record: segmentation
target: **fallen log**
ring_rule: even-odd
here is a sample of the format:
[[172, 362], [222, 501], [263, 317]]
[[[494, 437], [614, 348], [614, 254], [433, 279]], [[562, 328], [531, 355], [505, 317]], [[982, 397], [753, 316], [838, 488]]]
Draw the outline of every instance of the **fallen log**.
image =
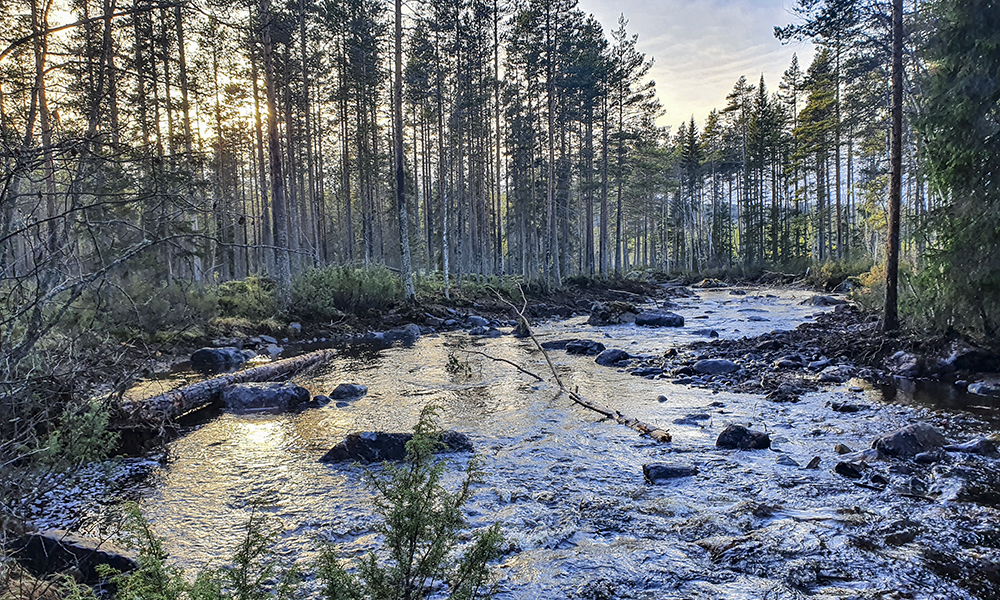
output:
[[327, 361], [335, 354], [335, 350], [319, 350], [307, 354], [277, 361], [242, 371], [221, 375], [148, 398], [120, 403], [122, 422], [129, 423], [160, 424], [219, 401], [223, 389], [234, 384], [272, 381], [299, 372]]

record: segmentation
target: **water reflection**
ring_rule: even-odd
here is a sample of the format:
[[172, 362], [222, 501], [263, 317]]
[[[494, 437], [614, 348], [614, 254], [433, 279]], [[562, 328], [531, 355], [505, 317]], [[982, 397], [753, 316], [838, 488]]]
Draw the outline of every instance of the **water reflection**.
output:
[[[973, 597], [958, 581], [933, 570], [922, 558], [927, 549], [943, 546], [947, 553], [965, 552], [955, 539], [970, 539], [970, 524], [996, 522], [1000, 512], [973, 504], [916, 499], [898, 493], [912, 475], [892, 472], [883, 464], [874, 466], [892, 480], [886, 488], [860, 487], [832, 472], [838, 443], [862, 450], [878, 434], [920, 418], [921, 411], [904, 406], [874, 407], [857, 414], [835, 413], [827, 405], [865, 397], [847, 386], [805, 396], [798, 404], [777, 404], [753, 396], [709, 392], [636, 377], [594, 364], [591, 358], [552, 352], [556, 368], [581, 395], [672, 431], [674, 443], [660, 446], [569, 402], [550, 382], [536, 382], [508, 365], [462, 350], [475, 349], [545, 375], [546, 363], [530, 342], [512, 338], [472, 339], [462, 332], [423, 337], [411, 348], [358, 348], [342, 352], [324, 367], [297, 381], [318, 395], [345, 381], [367, 385], [370, 393], [340, 409], [333, 405], [285, 415], [222, 415], [171, 444], [170, 461], [144, 491], [143, 508], [174, 558], [186, 567], [195, 567], [230, 553], [246, 520], [249, 499], [270, 497], [268, 509], [285, 527], [278, 551], [296, 558], [307, 571], [319, 538], [337, 541], [348, 555], [358, 556], [377, 546], [370, 496], [357, 470], [346, 464], [320, 464], [317, 459], [353, 430], [409, 431], [425, 403], [441, 405], [442, 425], [467, 433], [485, 460], [486, 479], [469, 504], [469, 518], [474, 527], [500, 521], [508, 541], [500, 598], [725, 598], [738, 599], [895, 597], [964, 599]], [[816, 308], [798, 304], [804, 293], [783, 292], [735, 297], [711, 291], [700, 302], [686, 298], [678, 311], [689, 316], [711, 308], [707, 324], [728, 336], [793, 327]], [[656, 353], [697, 338], [689, 330], [656, 330], [625, 326], [595, 328], [575, 319], [538, 328], [539, 338], [588, 337], [636, 353]], [[769, 430], [778, 451], [745, 452], [716, 450], [715, 436], [732, 422]], [[644, 483], [641, 466], [648, 461], [696, 466], [700, 473], [660, 487]], [[920, 523], [911, 543], [886, 544], [886, 528], [905, 519]], [[776, 462], [782, 456], [803, 465], [820, 456], [821, 469], [810, 470]], [[686, 426], [672, 423], [695, 411], [711, 417]], [[456, 483], [465, 459], [460, 456], [448, 476]], [[768, 323], [746, 319], [748, 314], [766, 315]]]

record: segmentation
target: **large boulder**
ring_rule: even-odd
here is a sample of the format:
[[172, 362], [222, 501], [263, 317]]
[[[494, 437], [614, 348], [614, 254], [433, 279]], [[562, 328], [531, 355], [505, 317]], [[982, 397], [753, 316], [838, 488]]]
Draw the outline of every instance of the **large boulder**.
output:
[[588, 322], [591, 325], [600, 326], [613, 325], [633, 322], [639, 312], [635, 306], [629, 303], [618, 301], [612, 301], [607, 303], [596, 302], [591, 306], [591, 313]]
[[708, 374], [713, 375], [729, 373], [739, 370], [740, 366], [731, 361], [724, 359], [704, 359], [696, 362], [692, 367], [695, 372], [701, 374]]
[[223, 370], [237, 367], [243, 364], [247, 359], [240, 349], [234, 346], [226, 346], [217, 348], [207, 347], [199, 349], [192, 354], [190, 360], [191, 365], [195, 370], [212, 371]]
[[98, 565], [105, 564], [121, 572], [129, 572], [137, 568], [137, 563], [128, 553], [109, 542], [103, 542], [68, 532], [54, 529], [42, 532], [27, 534], [9, 545], [9, 549], [25, 569], [36, 576], [43, 577], [72, 570], [80, 574], [78, 582], [93, 586], [103, 582], [95, 569]]
[[767, 433], [756, 431], [752, 431], [741, 425], [734, 424], [727, 427], [717, 438], [716, 446], [720, 448], [733, 449], [766, 449], [770, 448], [771, 440]]
[[[406, 455], [406, 443], [412, 439], [412, 433], [362, 432], [355, 432], [350, 434], [341, 442], [330, 449], [319, 461], [324, 462], [356, 461], [366, 463], [382, 461], [396, 461], [404, 459]], [[465, 434], [453, 431], [445, 431], [440, 438], [444, 452], [471, 452], [473, 448], [471, 441]]]
[[651, 312], [638, 314], [635, 319], [635, 324], [640, 326], [653, 327], [680, 327], [684, 326], [684, 318], [680, 315], [667, 311], [655, 311]]
[[330, 397], [335, 400], [339, 400], [351, 398], [358, 398], [367, 394], [368, 389], [365, 385], [354, 383], [341, 383], [331, 392]]
[[595, 356], [599, 354], [605, 350], [605, 346], [601, 343], [590, 340], [581, 339], [572, 341], [567, 344], [565, 349], [568, 354], [578, 355]]
[[928, 452], [947, 445], [948, 441], [940, 431], [932, 426], [924, 423], [915, 423], [892, 432], [876, 437], [872, 444], [872, 448], [887, 456], [904, 457], [909, 458], [921, 453]]
[[235, 411], [288, 410], [311, 401], [311, 395], [307, 389], [290, 383], [272, 382], [268, 383], [246, 383], [230, 385], [222, 391], [222, 399], [227, 409]]
[[610, 367], [619, 362], [631, 358], [631, 356], [628, 352], [618, 349], [611, 348], [603, 351], [595, 358], [595, 361], [598, 365]]

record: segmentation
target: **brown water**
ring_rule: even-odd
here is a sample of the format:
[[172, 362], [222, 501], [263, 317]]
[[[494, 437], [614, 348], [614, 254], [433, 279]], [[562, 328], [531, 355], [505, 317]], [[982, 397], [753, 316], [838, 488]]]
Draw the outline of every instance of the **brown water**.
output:
[[[422, 337], [413, 347], [344, 353], [300, 382], [315, 393], [328, 393], [340, 381], [366, 384], [370, 394], [341, 410], [331, 405], [293, 415], [221, 415], [172, 443], [167, 463], [129, 462], [130, 472], [150, 473], [148, 478], [122, 477], [124, 494], [136, 496], [174, 560], [191, 569], [228, 555], [238, 539], [252, 499], [269, 498], [267, 510], [284, 526], [278, 550], [307, 570], [320, 540], [336, 541], [347, 555], [354, 557], [378, 546], [370, 498], [357, 469], [346, 464], [324, 465], [316, 460], [349, 432], [357, 430], [408, 431], [427, 402], [442, 406], [442, 425], [468, 433], [483, 458], [487, 476], [467, 508], [473, 527], [501, 522], [509, 549], [499, 565], [501, 598], [755, 599], [760, 598], [996, 598], [927, 557], [945, 555], [964, 565], [997, 555], [998, 511], [987, 504], [959, 501], [947, 473], [913, 472], [876, 462], [889, 485], [865, 487], [834, 473], [837, 442], [861, 451], [874, 436], [915, 420], [937, 421], [948, 415], [924, 407], [879, 404], [876, 391], [852, 391], [847, 385], [808, 395], [797, 404], [776, 404], [755, 396], [710, 392], [632, 376], [556, 350], [551, 354], [565, 382], [584, 396], [670, 430], [674, 443], [660, 446], [571, 403], [550, 383], [537, 383], [505, 364], [465, 351], [474, 350], [512, 361], [544, 376], [546, 364], [529, 342], [508, 337], [486, 340], [454, 333]], [[540, 338], [587, 337], [636, 353], [654, 353], [702, 337], [690, 330], [714, 327], [724, 338], [792, 328], [817, 309], [797, 304], [808, 293], [787, 291], [738, 297], [714, 290], [687, 301], [679, 311], [689, 323], [681, 330], [652, 330], [626, 326], [592, 328], [580, 318], [538, 327]], [[730, 423], [751, 424], [772, 434], [771, 451], [716, 450], [715, 436]], [[642, 464], [653, 461], [696, 466], [700, 474], [658, 487], [643, 482]], [[59, 524], [50, 507], [72, 501], [84, 527], [94, 523], [95, 501], [66, 494], [40, 510], [40, 523]], [[911, 495], [914, 476], [942, 493], [937, 501]], [[832, 412], [826, 405], [843, 399], [869, 406], [855, 415]], [[804, 465], [818, 455], [819, 470], [777, 464], [782, 455]], [[672, 423], [690, 413], [710, 414], [699, 426]], [[978, 457], [963, 457], [970, 468], [993, 468]], [[456, 479], [466, 459], [454, 456]], [[468, 368], [448, 369], [450, 357]]]

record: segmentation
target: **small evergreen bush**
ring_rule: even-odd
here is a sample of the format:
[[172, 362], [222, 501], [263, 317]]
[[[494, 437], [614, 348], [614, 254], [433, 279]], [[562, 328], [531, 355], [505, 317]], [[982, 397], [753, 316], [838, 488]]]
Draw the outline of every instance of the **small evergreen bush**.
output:
[[403, 289], [399, 276], [384, 266], [365, 268], [350, 266], [332, 266], [306, 270], [293, 279], [292, 290], [291, 313], [302, 320], [329, 321], [342, 318], [344, 313], [361, 314], [367, 311], [375, 311], [389, 308], [403, 300]]
[[422, 412], [411, 441], [407, 443], [407, 456], [401, 465], [384, 464], [381, 474], [366, 470], [365, 481], [376, 494], [375, 509], [384, 519], [378, 530], [384, 537], [381, 551], [370, 553], [357, 563], [357, 573], [349, 573], [332, 546], [321, 553], [319, 574], [326, 600], [422, 600], [437, 592], [441, 583], [447, 586], [449, 600], [468, 600], [491, 597], [489, 563], [499, 556], [503, 537], [497, 524], [473, 534], [474, 540], [460, 557], [455, 555], [460, 533], [466, 525], [462, 508], [472, 495], [472, 485], [482, 480], [482, 472], [475, 457], [471, 458], [462, 483], [456, 491], [450, 493], [441, 482], [447, 463], [434, 457], [440, 446], [440, 432], [434, 424], [435, 409], [428, 407]]
[[276, 284], [272, 279], [256, 276], [250, 276], [245, 279], [229, 281], [219, 285], [217, 291], [217, 300], [222, 316], [243, 318], [251, 320], [263, 320], [274, 316], [278, 311]]

